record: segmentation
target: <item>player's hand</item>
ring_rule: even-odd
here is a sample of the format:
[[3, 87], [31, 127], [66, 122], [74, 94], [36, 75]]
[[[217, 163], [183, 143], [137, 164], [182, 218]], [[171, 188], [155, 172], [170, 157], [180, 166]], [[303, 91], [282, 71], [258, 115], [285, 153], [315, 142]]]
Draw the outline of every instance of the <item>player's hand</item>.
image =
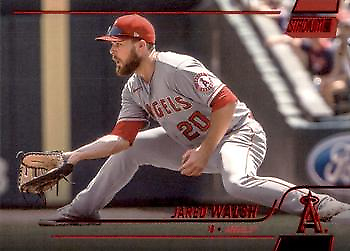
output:
[[65, 152], [63, 153], [64, 159], [65, 159], [67, 163], [75, 165], [80, 161], [79, 155], [74, 152]]
[[200, 151], [198, 147], [197, 149], [191, 149], [185, 152], [185, 153], [182, 158], [182, 164], [179, 170], [180, 171], [182, 175], [191, 176], [197, 176], [201, 175], [208, 162], [209, 158], [210, 157]]

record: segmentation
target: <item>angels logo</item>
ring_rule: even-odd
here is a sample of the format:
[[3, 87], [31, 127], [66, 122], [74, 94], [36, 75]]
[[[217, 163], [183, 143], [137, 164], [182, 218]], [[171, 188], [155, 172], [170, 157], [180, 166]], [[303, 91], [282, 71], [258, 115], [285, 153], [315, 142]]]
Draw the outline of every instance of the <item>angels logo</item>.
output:
[[213, 88], [214, 86], [213, 82], [210, 76], [206, 73], [200, 73], [195, 76], [194, 83], [196, 89], [202, 92], [207, 92]]
[[350, 135], [346, 135], [342, 134], [325, 140], [316, 145], [312, 151], [308, 159], [308, 165], [307, 163], [308, 172], [311, 178], [320, 185], [350, 185]]

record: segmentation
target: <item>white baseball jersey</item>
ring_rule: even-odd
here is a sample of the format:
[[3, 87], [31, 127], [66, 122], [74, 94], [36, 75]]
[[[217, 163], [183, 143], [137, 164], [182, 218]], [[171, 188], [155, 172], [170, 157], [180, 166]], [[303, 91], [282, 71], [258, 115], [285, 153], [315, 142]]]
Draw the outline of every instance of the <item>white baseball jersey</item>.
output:
[[[122, 95], [122, 107], [119, 116], [118, 121], [136, 121], [141, 120], [148, 121], [150, 116], [159, 123], [166, 131], [169, 136], [180, 144], [187, 146], [198, 146], [203, 140], [210, 126], [211, 102], [221, 89], [225, 86], [213, 73], [206, 69], [202, 63], [192, 57], [171, 52], [160, 52], [155, 62], [155, 70], [150, 83], [145, 83], [143, 79], [135, 74], [130, 77], [123, 90]], [[242, 126], [250, 111], [244, 103], [237, 101], [237, 105], [229, 130], [233, 130]]]

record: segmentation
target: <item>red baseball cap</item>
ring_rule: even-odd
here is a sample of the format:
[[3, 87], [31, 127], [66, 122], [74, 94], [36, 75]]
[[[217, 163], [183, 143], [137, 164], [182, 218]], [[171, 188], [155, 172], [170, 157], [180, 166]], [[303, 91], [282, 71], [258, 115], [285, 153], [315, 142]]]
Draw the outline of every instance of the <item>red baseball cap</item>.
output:
[[155, 44], [155, 31], [153, 25], [145, 18], [141, 16], [136, 14], [126, 15], [120, 17], [116, 19], [113, 25], [109, 27], [106, 35], [100, 36], [95, 39], [99, 41], [104, 41], [115, 42], [123, 40], [126, 38], [139, 38], [144, 40], [149, 43]]

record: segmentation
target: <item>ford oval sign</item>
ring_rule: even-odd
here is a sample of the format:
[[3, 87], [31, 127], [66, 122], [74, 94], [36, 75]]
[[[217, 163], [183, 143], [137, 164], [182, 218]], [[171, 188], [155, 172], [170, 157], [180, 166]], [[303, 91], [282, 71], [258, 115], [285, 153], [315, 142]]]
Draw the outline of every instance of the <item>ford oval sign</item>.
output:
[[310, 177], [314, 181], [319, 185], [350, 185], [350, 134], [337, 134], [337, 135], [324, 139], [313, 148], [308, 158], [307, 163], [307, 170]]

